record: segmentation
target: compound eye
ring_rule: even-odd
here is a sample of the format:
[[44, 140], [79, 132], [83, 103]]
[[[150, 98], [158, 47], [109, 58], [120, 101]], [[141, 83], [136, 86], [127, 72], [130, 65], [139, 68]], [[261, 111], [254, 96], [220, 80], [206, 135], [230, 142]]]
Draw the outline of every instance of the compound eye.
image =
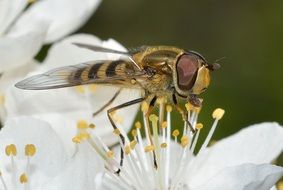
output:
[[192, 55], [190, 55], [184, 54], [186, 55], [182, 55], [179, 59], [176, 66], [177, 71], [178, 87], [182, 90], [187, 91], [191, 89], [193, 87], [196, 80], [198, 69], [198, 65], [199, 65], [198, 61], [196, 57]]

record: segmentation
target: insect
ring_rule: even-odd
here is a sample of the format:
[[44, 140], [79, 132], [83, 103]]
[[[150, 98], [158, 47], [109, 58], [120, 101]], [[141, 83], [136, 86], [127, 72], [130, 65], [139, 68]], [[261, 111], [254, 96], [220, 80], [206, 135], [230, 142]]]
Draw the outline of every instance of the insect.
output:
[[[206, 90], [210, 83], [210, 71], [220, 68], [218, 64], [209, 64], [202, 55], [193, 51], [186, 51], [177, 47], [167, 46], [144, 46], [124, 52], [87, 44], [73, 43], [79, 47], [84, 48], [97, 52], [113, 53], [122, 55], [120, 59], [116, 60], [110, 60], [92, 61], [75, 65], [57, 68], [42, 74], [36, 75], [19, 82], [15, 86], [22, 89], [37, 90], [50, 89], [89, 84], [94, 84], [113, 85], [121, 88], [128, 88], [139, 89], [143, 91], [143, 96], [137, 99], [131, 100], [122, 104], [107, 110], [108, 117], [114, 129], [118, 129], [111, 117], [111, 113], [119, 109], [148, 100], [150, 107], [149, 112], [153, 108], [158, 97], [164, 97], [170, 100], [182, 115], [184, 120], [190, 127], [193, 132], [194, 130], [187, 120], [187, 115], [178, 104], [178, 99], [185, 99], [195, 106], [200, 106], [201, 102], [197, 96]], [[95, 115], [107, 108], [113, 102], [120, 92], [119, 89], [109, 102], [94, 114]], [[121, 135], [122, 142], [124, 137]]]

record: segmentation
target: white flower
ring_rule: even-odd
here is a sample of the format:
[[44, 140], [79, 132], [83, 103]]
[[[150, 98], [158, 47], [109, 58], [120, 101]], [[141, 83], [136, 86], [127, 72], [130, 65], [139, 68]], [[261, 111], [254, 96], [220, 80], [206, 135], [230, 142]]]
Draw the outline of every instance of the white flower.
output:
[[[95, 178], [99, 172], [103, 169], [103, 165], [95, 152], [91, 150], [89, 144], [81, 144], [70, 154], [67, 153], [63, 140], [58, 137], [65, 135], [63, 134], [58, 134], [52, 130], [51, 126], [46, 122], [29, 117], [19, 117], [8, 120], [0, 133], [0, 189], [8, 190], [13, 189], [18, 190], [22, 189], [29, 190], [35, 190], [44, 189], [52, 190], [71, 189], [75, 190], [86, 189], [95, 189]], [[68, 129], [64, 122], [61, 122], [61, 128]], [[68, 142], [72, 142], [70, 138]], [[63, 121], [63, 118], [59, 118]]]
[[[268, 164], [276, 158], [283, 150], [283, 128], [276, 123], [265, 123], [254, 125], [242, 130], [236, 134], [222, 140], [211, 147], [207, 147], [218, 122], [224, 114], [224, 110], [220, 109], [216, 109], [213, 113], [214, 122], [206, 138], [199, 151], [194, 155], [196, 143], [203, 125], [197, 122], [199, 110], [188, 105], [190, 122], [197, 131], [194, 135], [188, 128], [184, 127], [183, 131], [173, 130], [171, 124], [171, 106], [167, 106], [166, 122], [160, 121], [158, 117], [154, 115], [146, 118], [147, 106], [145, 102], [142, 107], [144, 114], [144, 127], [138, 122], [132, 133], [134, 140], [130, 141], [126, 136], [126, 134], [121, 127], [120, 132], [126, 139], [126, 144], [121, 146], [125, 152], [124, 165], [119, 166], [119, 154], [116, 156], [103, 142], [98, 136], [94, 136], [88, 135], [91, 129], [86, 128], [80, 131], [74, 139], [80, 142], [89, 142], [97, 152], [104, 160], [106, 169], [102, 183], [101, 189], [173, 189], [196, 190], [261, 190], [270, 189], [283, 175], [283, 168], [281, 167]], [[146, 139], [142, 141], [141, 134], [141, 128], [145, 128]], [[147, 128], [152, 128], [151, 134], [147, 133]], [[176, 141], [170, 141], [171, 133]], [[161, 123], [161, 128], [157, 127], [159, 122]], [[180, 138], [180, 143], [178, 143], [178, 135]], [[115, 174], [120, 171], [119, 175]]]
[[4, 118], [6, 114], [3, 105], [5, 98], [5, 92], [8, 86], [12, 85], [17, 81], [23, 78], [28, 73], [35, 69], [37, 64], [33, 60], [33, 58], [40, 49], [43, 44], [53, 42], [73, 32], [85, 23], [100, 3], [100, 0], [84, 0], [80, 1], [74, 0], [51, 0], [29, 1], [33, 4], [30, 4], [28, 0], [1, 0], [0, 3], [0, 118]]
[[0, 72], [28, 63], [41, 47], [42, 43], [53, 42], [74, 31], [83, 25], [100, 3], [100, 0], [85, 0], [81, 1], [73, 0], [43, 0], [34, 2], [26, 9], [28, 5], [28, 0], [1, 0], [0, 5]]
[[[140, 91], [128, 90], [122, 90], [114, 102], [107, 107], [102, 113], [94, 117], [92, 116], [94, 112], [98, 110], [110, 100], [118, 90], [120, 88], [97, 85], [87, 85], [85, 86], [81, 86], [51, 90], [37, 91], [30, 91], [19, 89], [12, 87], [8, 90], [5, 102], [5, 106], [7, 111], [7, 116], [10, 117], [21, 115], [29, 115], [43, 119], [51, 123], [52, 127], [57, 128], [57, 123], [52, 123], [52, 118], [54, 114], [59, 113], [67, 120], [73, 123], [71, 129], [75, 134], [76, 130], [76, 123], [80, 120], [96, 123], [98, 133], [108, 144], [112, 144], [117, 140], [112, 138], [112, 128], [106, 113], [106, 110], [110, 108], [136, 98], [140, 96]], [[46, 59], [41, 66], [37, 69], [36, 73], [41, 73], [48, 70], [62, 66], [78, 64], [94, 60], [111, 60], [119, 58], [117, 55], [93, 52], [92, 51], [80, 48], [72, 44], [73, 42], [77, 42], [97, 45], [114, 49], [126, 50], [120, 44], [113, 40], [102, 41], [91, 35], [79, 34], [71, 36], [52, 46]], [[125, 130], [130, 129], [138, 109], [138, 105], [134, 105], [116, 112], [116, 122], [122, 124]], [[29, 74], [33, 75], [35, 72]]]

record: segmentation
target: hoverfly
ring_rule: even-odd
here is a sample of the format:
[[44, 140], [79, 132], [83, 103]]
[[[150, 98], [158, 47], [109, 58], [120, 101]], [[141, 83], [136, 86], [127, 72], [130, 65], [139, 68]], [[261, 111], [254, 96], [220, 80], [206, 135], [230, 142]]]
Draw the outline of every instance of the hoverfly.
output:
[[[217, 63], [209, 64], [202, 55], [193, 51], [186, 51], [177, 47], [167, 46], [144, 46], [124, 52], [87, 44], [73, 43], [79, 47], [89, 49], [96, 52], [102, 52], [123, 55], [119, 60], [110, 60], [92, 61], [75, 65], [58, 68], [49, 71], [45, 73], [33, 76], [17, 83], [15, 86], [22, 89], [35, 90], [39, 90], [60, 88], [88, 84], [94, 84], [113, 85], [121, 88], [131, 88], [143, 90], [143, 96], [137, 99], [131, 100], [122, 104], [107, 110], [108, 117], [114, 129], [118, 129], [111, 117], [111, 113], [119, 109], [135, 104], [139, 103], [145, 100], [149, 101], [152, 110], [158, 97], [164, 97], [170, 100], [174, 104], [176, 108], [182, 115], [184, 120], [190, 127], [193, 132], [194, 130], [187, 120], [187, 114], [178, 105], [177, 98], [185, 99], [195, 106], [200, 106], [201, 103], [197, 96], [206, 90], [210, 83], [210, 72], [220, 67]], [[93, 115], [95, 115], [103, 110], [114, 101], [120, 91], [118, 91], [109, 102]], [[124, 137], [120, 134], [120, 137], [123, 143]]]

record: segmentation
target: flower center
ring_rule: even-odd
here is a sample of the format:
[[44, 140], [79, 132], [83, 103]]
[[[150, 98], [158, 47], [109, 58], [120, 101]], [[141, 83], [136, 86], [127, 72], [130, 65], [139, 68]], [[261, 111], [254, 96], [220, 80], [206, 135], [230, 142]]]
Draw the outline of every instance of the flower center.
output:
[[[143, 113], [143, 126], [139, 121], [135, 123], [135, 128], [131, 132], [132, 140], [130, 140], [126, 133], [121, 127], [115, 130], [114, 133], [117, 137], [121, 134], [125, 137], [125, 145], [120, 139], [120, 147], [124, 153], [123, 165], [121, 166], [120, 157], [115, 155], [113, 151], [109, 149], [99, 136], [89, 131], [95, 128], [93, 124], [88, 124], [84, 120], [77, 123], [78, 130], [78, 134], [73, 138], [73, 142], [77, 144], [83, 141], [87, 141], [101, 157], [105, 162], [105, 166], [106, 170], [105, 177], [119, 183], [126, 189], [173, 189], [177, 188], [186, 189], [186, 184], [181, 180], [188, 168], [189, 164], [193, 156], [203, 124], [197, 122], [199, 113], [201, 109], [188, 103], [185, 106], [188, 113], [188, 122], [190, 122], [192, 129], [185, 122], [181, 133], [178, 129], [172, 130], [171, 118], [172, 106], [166, 105], [164, 100], [160, 99], [156, 102], [159, 104], [159, 116], [154, 114], [148, 115], [149, 105], [145, 102], [142, 104], [141, 109]], [[212, 116], [214, 119], [212, 126], [206, 138], [199, 151], [203, 151], [208, 145], [216, 128], [218, 122], [224, 114], [224, 110], [219, 108], [214, 110]], [[145, 135], [145, 139], [142, 138], [142, 131]], [[194, 134], [192, 131], [196, 131]]]

